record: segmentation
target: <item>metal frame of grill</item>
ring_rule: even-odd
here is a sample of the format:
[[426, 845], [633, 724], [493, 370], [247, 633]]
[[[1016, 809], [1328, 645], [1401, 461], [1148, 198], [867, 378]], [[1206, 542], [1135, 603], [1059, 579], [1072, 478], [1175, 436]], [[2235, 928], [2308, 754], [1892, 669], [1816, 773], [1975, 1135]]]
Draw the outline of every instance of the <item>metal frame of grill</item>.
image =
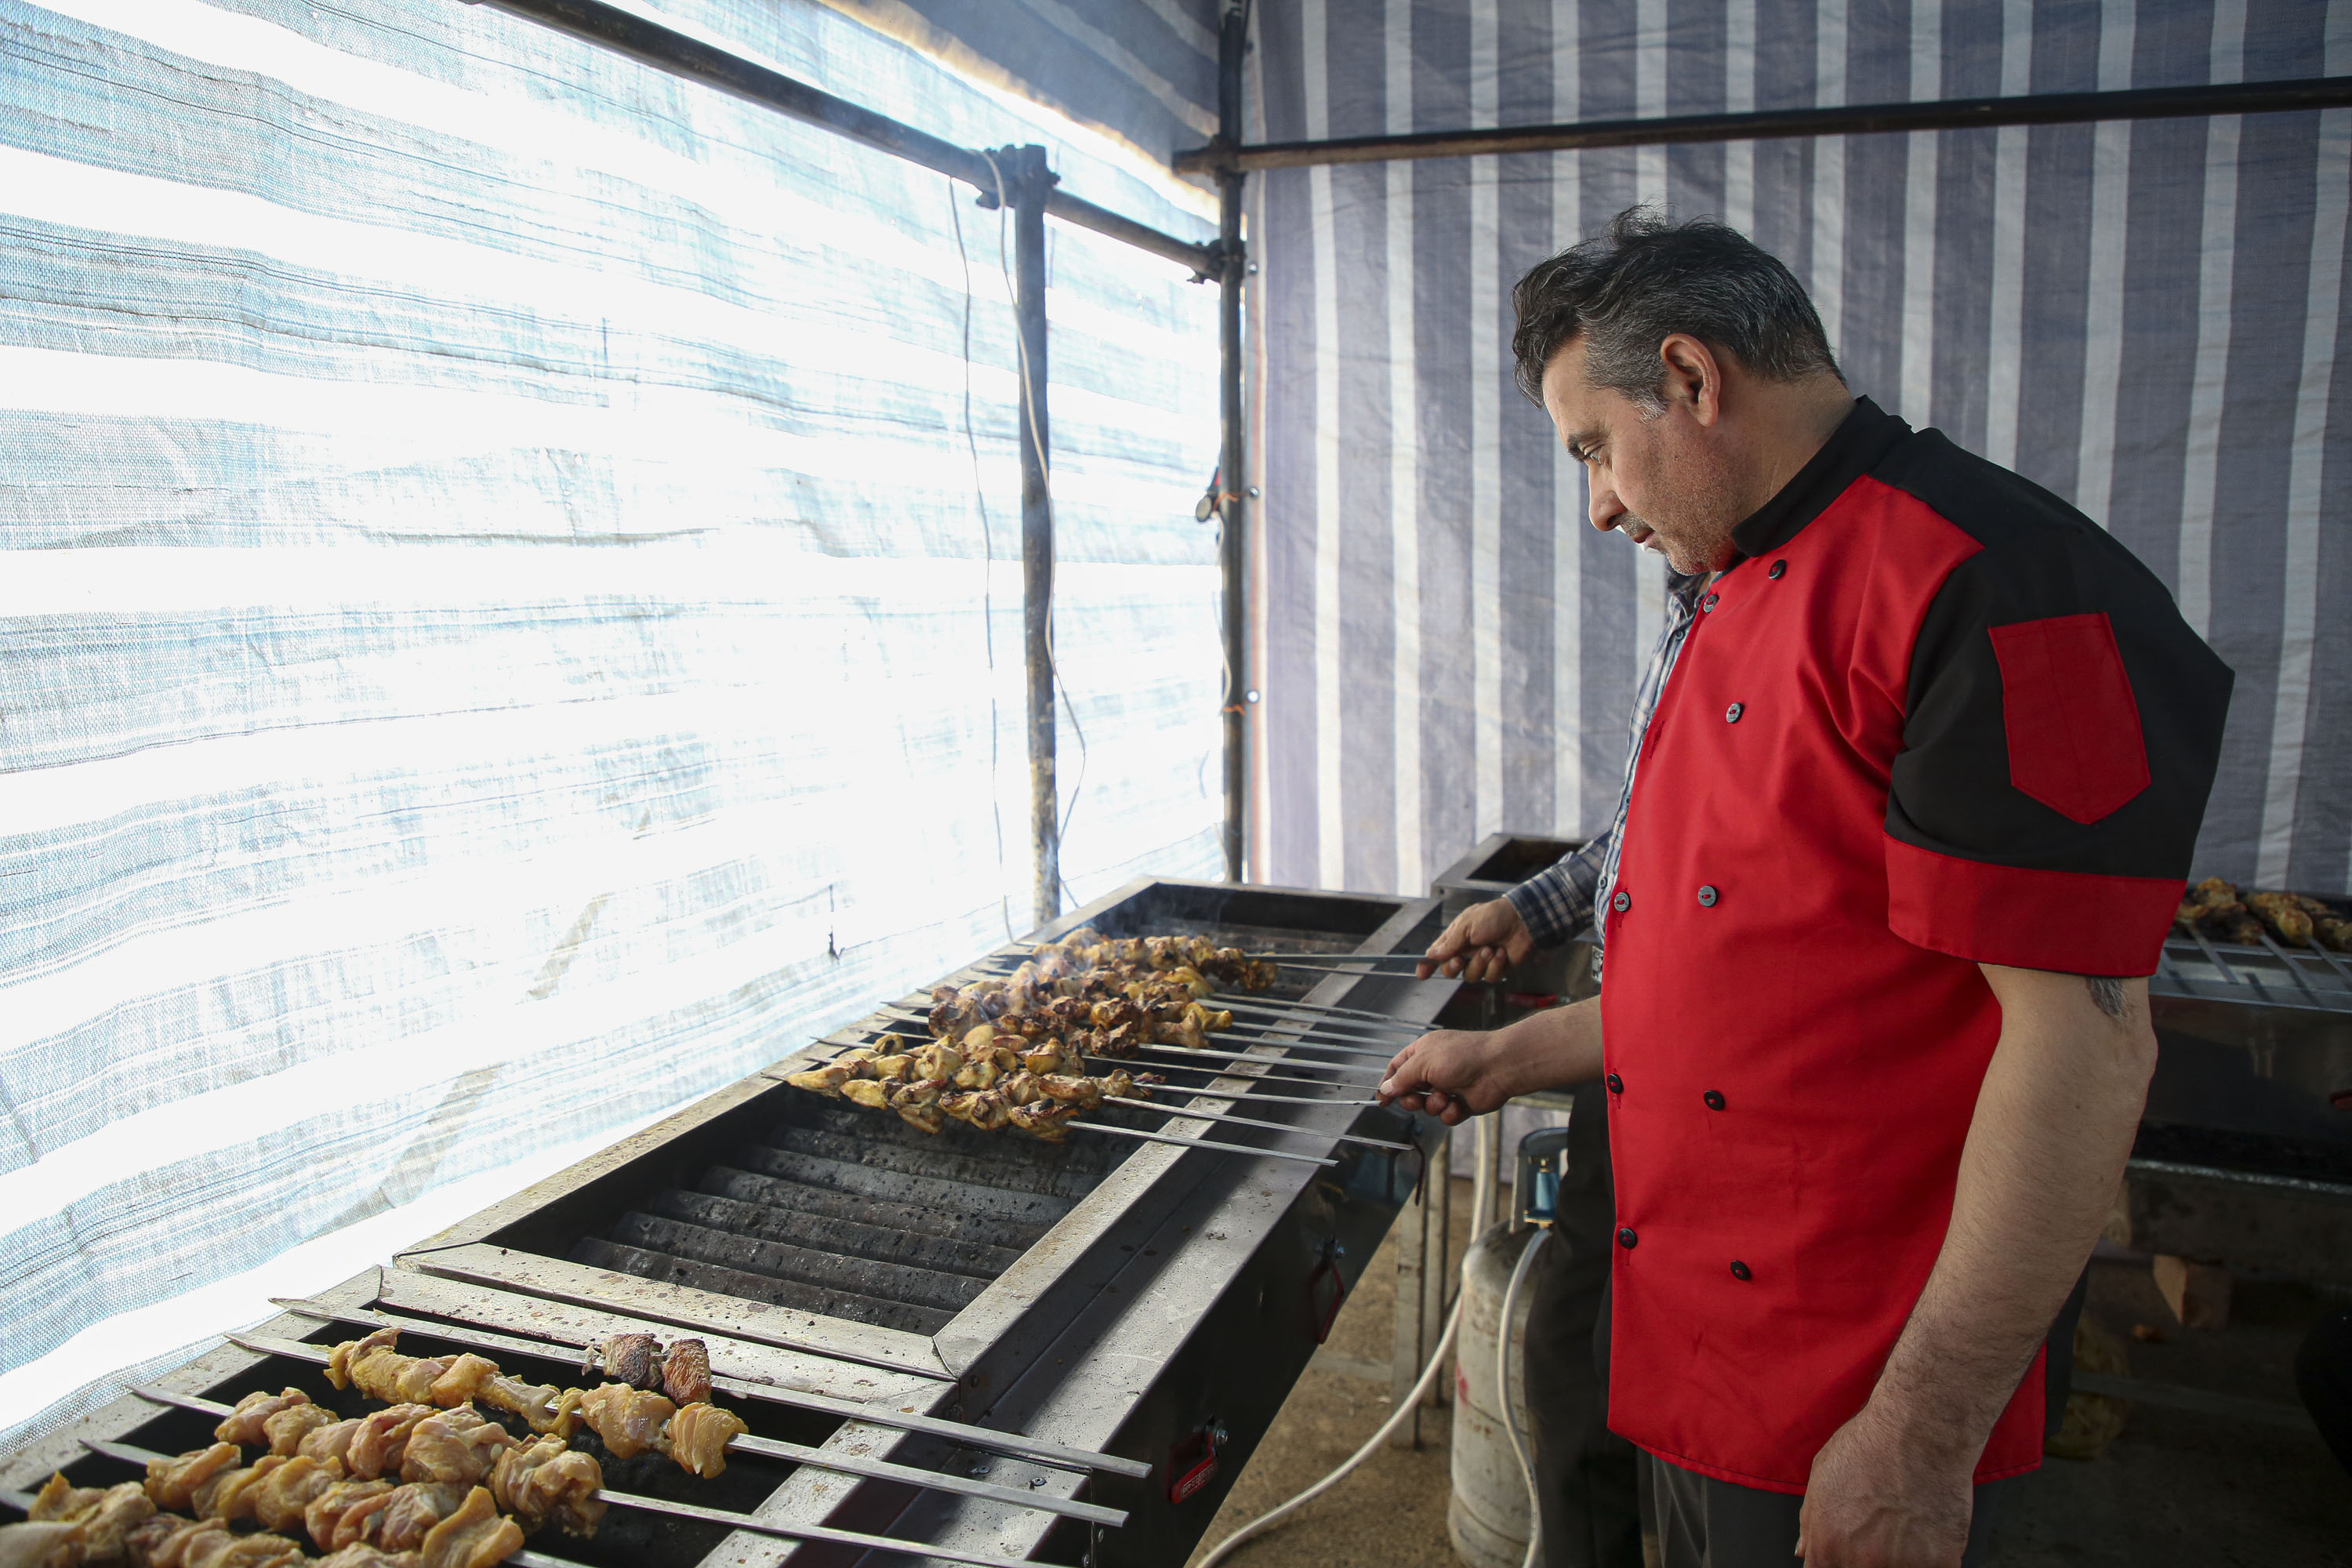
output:
[[2114, 1232], [2135, 1247], [2280, 1271], [2326, 1282], [2352, 1285], [2352, 957], [2321, 949], [2290, 949], [2265, 934], [2260, 946], [2222, 945], [2200, 931], [2173, 931], [2150, 984], [2151, 1009], [2159, 1041], [2158, 1065]]
[[[1331, 1166], [1156, 1143], [1089, 1142], [1081, 1124], [1061, 1151], [1005, 1134], [925, 1140], [892, 1119], [814, 1100], [773, 1077], [831, 1057], [829, 1045], [805, 1048], [367, 1271], [232, 1343], [0, 1461], [0, 1485], [30, 1489], [56, 1468], [85, 1485], [126, 1479], [123, 1461], [90, 1454], [90, 1440], [176, 1453], [205, 1441], [213, 1417], [158, 1401], [176, 1396], [229, 1404], [251, 1389], [293, 1384], [333, 1403], [312, 1355], [276, 1341], [332, 1344], [383, 1314], [404, 1321], [403, 1348], [429, 1354], [472, 1347], [538, 1380], [579, 1384], [580, 1347], [625, 1331], [704, 1337], [726, 1401], [772, 1447], [797, 1443], [845, 1468], [898, 1465], [994, 1490], [984, 1496], [740, 1453], [716, 1484], [639, 1466], [613, 1486], [744, 1512], [774, 1526], [864, 1531], [986, 1558], [1173, 1564], [1186, 1555], [1315, 1349], [1319, 1334], [1422, 1177], [1437, 1126], [1360, 1104], [1252, 1101], [1247, 1080], [1220, 1079], [1213, 1101], [1297, 1130], [1285, 1136], [1184, 1120], [1188, 1096], [1168, 1089], [1167, 1128], [1320, 1153]], [[940, 1160], [949, 1183], [978, 1179], [990, 1154], [1038, 1177], [1019, 1247], [984, 1257], [994, 1276], [895, 1324], [840, 1295], [760, 1289], [753, 1273], [711, 1265], [691, 1284], [574, 1259], [573, 1249], [667, 1194], [745, 1204], [700, 1182], [715, 1153], [777, 1126], [798, 1131], [788, 1151], [850, 1178], [827, 1220], [860, 1226], [912, 1192], [937, 1207], [954, 1195], [896, 1152]], [[1370, 954], [1415, 950], [1439, 929], [1437, 901], [1144, 879], [1055, 923], [1049, 937], [1087, 922], [1115, 935], [1208, 931], [1255, 948]], [[858, 1550], [614, 1510], [593, 1542], [533, 1541], [551, 1560], [664, 1568], [850, 1562]], [[1319, 970], [1288, 989], [1302, 1000], [1425, 1024], [1454, 992], [1451, 984]], [[854, 1237], [815, 1224], [800, 1239], [842, 1244], [842, 1278], [907, 1284], [922, 1271], [876, 1268], [846, 1250]], [[1332, 1141], [1356, 1129], [1412, 1142], [1418, 1158]], [[1120, 1456], [1127, 1472], [1049, 1460], [1055, 1451]], [[1270, 1066], [1301, 1062], [1295, 1043], [1251, 1046]], [[1085, 1505], [1126, 1512], [1126, 1527], [1106, 1531]], [[970, 1186], [957, 1215], [998, 1201]], [[958, 1247], [952, 1224], [917, 1244]], [[769, 1257], [754, 1237], [739, 1239], [750, 1262]], [[1303, 1018], [1293, 1040], [1319, 1037]]]

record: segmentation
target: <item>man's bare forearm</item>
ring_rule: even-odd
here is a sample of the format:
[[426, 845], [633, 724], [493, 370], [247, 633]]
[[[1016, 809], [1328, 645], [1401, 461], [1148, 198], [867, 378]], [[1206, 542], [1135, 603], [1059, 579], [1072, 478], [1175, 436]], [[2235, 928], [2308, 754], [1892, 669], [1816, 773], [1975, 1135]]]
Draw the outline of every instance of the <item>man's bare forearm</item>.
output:
[[2003, 1008], [2003, 1030], [1981, 1089], [1959, 1167], [1949, 1228], [1937, 1264], [1871, 1397], [1872, 1414], [1890, 1424], [1890, 1435], [1971, 1467], [2069, 1292], [2105, 1219], [2132, 1144], [2155, 1057], [2144, 981], [2125, 982], [2120, 1018], [2082, 977], [1984, 966]]
[[1514, 1094], [1560, 1089], [1599, 1079], [1602, 1073], [1602, 1038], [1600, 999], [1596, 996], [1566, 1006], [1543, 1010], [1496, 1032], [1497, 1054], [1508, 1062]]

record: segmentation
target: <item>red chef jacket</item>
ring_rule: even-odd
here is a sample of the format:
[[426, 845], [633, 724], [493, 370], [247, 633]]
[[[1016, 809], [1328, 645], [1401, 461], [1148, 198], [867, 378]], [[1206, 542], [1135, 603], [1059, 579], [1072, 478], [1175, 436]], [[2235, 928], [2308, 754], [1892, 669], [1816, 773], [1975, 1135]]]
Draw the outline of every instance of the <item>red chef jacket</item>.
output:
[[[1605, 929], [1604, 1037], [1617, 1218], [1609, 1424], [1636, 1444], [1694, 1471], [1756, 1488], [1801, 1493], [1816, 1450], [1864, 1405], [1944, 1242], [1962, 1145], [2001, 1021], [1979, 963], [2116, 977], [2150, 974], [2183, 885], [2216, 760], [2231, 675], [2179, 618], [2163, 584], [2105, 533], [2045, 490], [1861, 402], [1821, 454], [1734, 537], [1744, 557], [1706, 591], [1643, 742]], [[1976, 1476], [1982, 1482], [2034, 1468], [2042, 1453], [2042, 1368], [2037, 1361], [1993, 1431]]]

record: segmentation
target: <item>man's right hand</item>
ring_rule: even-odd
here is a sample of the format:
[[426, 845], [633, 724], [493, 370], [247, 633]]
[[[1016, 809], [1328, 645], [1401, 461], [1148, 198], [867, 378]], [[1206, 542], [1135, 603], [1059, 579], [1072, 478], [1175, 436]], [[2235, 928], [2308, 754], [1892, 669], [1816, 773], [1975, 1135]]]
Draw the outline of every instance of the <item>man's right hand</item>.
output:
[[1534, 942], [1515, 906], [1507, 899], [1498, 899], [1475, 905], [1456, 918], [1427, 951], [1415, 973], [1424, 980], [1438, 973], [1475, 982], [1501, 980], [1533, 952]]

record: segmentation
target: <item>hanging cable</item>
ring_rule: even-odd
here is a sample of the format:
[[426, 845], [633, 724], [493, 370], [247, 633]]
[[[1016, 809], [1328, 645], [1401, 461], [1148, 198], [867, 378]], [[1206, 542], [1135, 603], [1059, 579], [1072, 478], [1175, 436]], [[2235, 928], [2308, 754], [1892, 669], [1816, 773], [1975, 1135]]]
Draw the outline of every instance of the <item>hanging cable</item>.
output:
[[[976, 149], [990, 168], [995, 187], [999, 219], [1000, 269], [1016, 321], [1015, 342], [1023, 394], [1021, 421], [1026, 439], [1034, 449], [1045, 486], [1045, 506], [1050, 526], [1054, 507], [1049, 454], [1034, 416], [1040, 393], [1026, 353], [1025, 339], [1018, 330], [1019, 302], [1017, 286], [1010, 265], [1005, 238], [1005, 221], [1011, 205], [998, 160], [988, 149]], [[1067, 842], [1068, 829], [1085, 781], [1088, 748], [1073, 701], [1059, 672], [1054, 647], [1053, 619], [1049, 606], [1045, 623], [1045, 653], [1048, 674], [1078, 745], [1078, 765], [1057, 828], [1057, 842]], [[1066, 905], [1076, 903], [1060, 871], [1059, 855], [1055, 858], [1055, 877], [1058, 895]]]
[[962, 416], [983, 541], [983, 631], [989, 696], [991, 753], [991, 795], [999, 876], [1001, 915], [1008, 941], [1015, 936], [1009, 910], [1000, 780], [1000, 721], [993, 648], [992, 588], [993, 542], [972, 418], [972, 370], [971, 340], [973, 308], [971, 266], [961, 221], [961, 205], [956, 181], [950, 177], [947, 189], [963, 278], [962, 347], [963, 365]]
[[1501, 1302], [1496, 1360], [1496, 1385], [1501, 1417], [1526, 1489], [1530, 1531], [1522, 1568], [1535, 1568], [1540, 1550], [1541, 1531], [1540, 1510], [1531, 1459], [1511, 1407], [1509, 1365], [1512, 1317], [1517, 1296], [1534, 1258], [1550, 1235], [1549, 1227], [1539, 1228], [1522, 1249]]
[[1328, 1490], [1356, 1469], [1381, 1447], [1424, 1397], [1451, 1352], [1464, 1303], [1459, 1293], [1436, 1348], [1412, 1389], [1366, 1442], [1338, 1468], [1306, 1490], [1240, 1528], [1220, 1542], [1200, 1560], [1197, 1568], [1210, 1568], [1252, 1537], [1285, 1519]]

